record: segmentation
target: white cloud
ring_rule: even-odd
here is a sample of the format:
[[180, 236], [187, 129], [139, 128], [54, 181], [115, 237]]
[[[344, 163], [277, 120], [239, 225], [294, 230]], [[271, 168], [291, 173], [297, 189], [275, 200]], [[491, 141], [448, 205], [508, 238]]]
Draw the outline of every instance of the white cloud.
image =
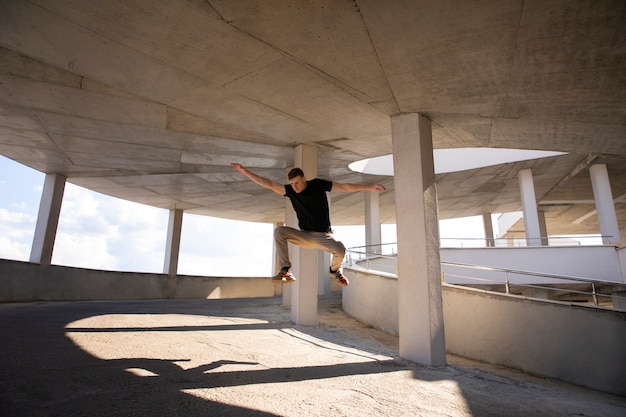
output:
[[2, 236], [9, 236], [17, 238], [22, 238], [25, 234], [29, 234], [28, 229], [34, 226], [36, 219], [32, 216], [25, 213], [10, 211], [0, 207], [0, 231], [2, 232]]
[[102, 195], [68, 183], [65, 190], [52, 262], [58, 264], [100, 269], [142, 272], [162, 272], [164, 255], [163, 256], [166, 222], [166, 211], [159, 209]]
[[30, 253], [31, 243], [21, 243], [15, 240], [10, 239], [4, 236], [0, 236], [0, 257], [7, 259], [13, 259], [22, 261], [26, 261], [30, 258]]
[[226, 220], [215, 218], [186, 214], [183, 219], [183, 224], [178, 272], [181, 274], [196, 275], [237, 276], [272, 276], [273, 262], [272, 254], [273, 246], [273, 225], [265, 223], [256, 223]]
[[0, 257], [8, 259], [14, 259], [22, 261], [27, 261], [30, 256], [30, 250], [33, 238], [36, 218], [25, 213], [11, 211], [4, 208], [0, 208]]
[[94, 269], [113, 270], [118, 270], [118, 259], [110, 253], [106, 239], [98, 236], [80, 235], [75, 234], [59, 233], [56, 238], [53, 256], [53, 263], [67, 266], [82, 267]]

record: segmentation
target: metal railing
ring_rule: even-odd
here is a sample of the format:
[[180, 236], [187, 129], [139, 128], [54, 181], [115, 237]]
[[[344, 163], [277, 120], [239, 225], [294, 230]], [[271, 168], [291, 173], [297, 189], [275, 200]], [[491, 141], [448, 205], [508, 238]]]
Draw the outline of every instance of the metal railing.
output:
[[[443, 283], [456, 286], [468, 287], [512, 295], [521, 295], [529, 297], [615, 308], [616, 305], [622, 306], [626, 305], [626, 285], [617, 282], [601, 281], [590, 278], [560, 275], [495, 267], [449, 262], [441, 262], [442, 268], [441, 278]], [[355, 247], [347, 249], [346, 265], [351, 266], [356, 264], [366, 269], [395, 275], [397, 278], [397, 244], [387, 244]], [[450, 268], [459, 269], [465, 271], [479, 271], [490, 274], [489, 278], [477, 276], [473, 276], [468, 272], [464, 274], [445, 272], [443, 271]], [[462, 284], [450, 282], [466, 281]], [[525, 277], [527, 282], [523, 282]]]
[[[368, 271], [370, 268], [370, 261], [377, 260], [377, 271], [389, 273], [393, 274], [397, 276], [397, 264], [396, 260], [397, 248], [397, 243], [389, 243], [387, 244], [383, 244], [363, 246], [348, 248], [346, 258], [344, 262], [347, 266], [352, 266], [356, 263], [365, 262], [365, 267]], [[378, 262], [382, 259], [388, 259], [393, 260], [386, 266]]]
[[[508, 294], [534, 296], [537, 290], [552, 292], [553, 297], [534, 297], [538, 298], [547, 298], [552, 300], [573, 302], [585, 304], [590, 303], [596, 306], [602, 305], [606, 306], [613, 305], [616, 301], [623, 302], [626, 297], [616, 293], [626, 293], [626, 285], [620, 283], [596, 280], [589, 278], [550, 274], [504, 268], [483, 266], [449, 262], [442, 262], [441, 265], [468, 270], [476, 270], [493, 272], [501, 276], [501, 280], [494, 281], [493, 277], [486, 278], [442, 272], [442, 282], [448, 283], [456, 278], [475, 282], [471, 284], [464, 284], [459, 286], [482, 287], [488, 287], [490, 291]], [[536, 282], [532, 283], [534, 277], [538, 281], [552, 280], [557, 282], [548, 284]], [[500, 285], [504, 291], [495, 291], [494, 285]], [[522, 277], [530, 278], [528, 282], [520, 282]], [[608, 294], [602, 290], [609, 290]], [[515, 286], [517, 290], [513, 290]]]
[[506, 247], [550, 246], [613, 246], [619, 243], [613, 242], [613, 236], [592, 235], [573, 235], [571, 236], [557, 236], [534, 238], [519, 237], [497, 238], [440, 238], [440, 246], [443, 248], [455, 248]]

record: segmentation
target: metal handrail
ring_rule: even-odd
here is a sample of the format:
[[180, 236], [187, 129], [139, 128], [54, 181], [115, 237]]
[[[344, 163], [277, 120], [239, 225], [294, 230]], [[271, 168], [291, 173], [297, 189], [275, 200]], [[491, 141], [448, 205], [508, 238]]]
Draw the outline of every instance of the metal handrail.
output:
[[[500, 238], [453, 238], [440, 238], [440, 247], [444, 248], [459, 247], [464, 248], [463, 242], [467, 242], [471, 243], [470, 247], [476, 248], [530, 247], [551, 246], [549, 247], [572, 246], [615, 246], [620, 244], [612, 242], [613, 236], [605, 235], [590, 235], [586, 236], [574, 235], [563, 235], [559, 236], [532, 238], [518, 237]], [[392, 256], [396, 254], [397, 242], [380, 244], [357, 246], [349, 248], [348, 251], [364, 254], [382, 254], [385, 247], [391, 248]], [[601, 243], [586, 245], [581, 244], [583, 240], [590, 242], [593, 240], [601, 240]], [[446, 242], [460, 242], [460, 246], [446, 245]], [[536, 246], [529, 245], [529, 242], [540, 244]], [[473, 245], [478, 242], [484, 245]], [[378, 250], [370, 250], [373, 248], [381, 248]], [[365, 249], [363, 252], [356, 249]]]
[[[396, 253], [395, 251], [396, 243], [387, 243], [389, 244], [368, 245], [353, 247], [346, 250], [347, 255], [345, 263], [346, 262], [348, 266], [352, 266], [354, 262], [359, 262], [364, 259], [366, 263], [366, 269], [370, 270], [370, 266], [369, 262], [371, 258], [383, 258], [396, 259]], [[355, 249], [368, 248], [372, 247], [380, 247], [382, 250], [370, 251], [360, 251]], [[384, 255], [382, 248], [384, 246], [389, 246], [391, 251], [391, 255]], [[358, 260], [355, 261], [351, 255], [356, 254], [358, 255]], [[395, 275], [397, 276], [397, 269], [396, 267]]]
[[575, 276], [559, 275], [547, 273], [527, 271], [505, 268], [485, 266], [453, 262], [441, 262], [442, 265], [446, 265], [462, 267], [472, 269], [488, 270], [490, 271], [510, 273], [514, 274], [539, 277], [543, 278], [558, 279], [570, 281], [576, 281], [584, 283], [599, 283], [622, 284], [618, 282], [604, 281], [595, 280], [590, 278], [576, 277]]
[[[615, 294], [603, 294], [598, 292], [598, 287], [604, 285], [610, 285], [626, 289], [626, 285], [620, 282], [602, 281], [594, 279], [575, 276], [559, 275], [554, 274], [495, 267], [477, 265], [453, 262], [441, 262], [441, 266], [448, 266], [462, 268], [473, 269], [497, 272], [504, 274], [504, 279], [502, 283], [504, 285], [506, 294], [511, 294], [511, 285], [522, 287], [537, 289], [542, 289], [552, 291], [566, 291], [573, 294], [579, 294], [592, 297], [593, 305], [598, 306], [600, 297], [615, 299], [626, 299], [626, 297]], [[514, 282], [511, 282], [510, 275], [536, 277], [587, 284], [591, 286], [591, 291], [582, 291], [571, 288], [567, 288]], [[356, 262], [366, 261], [366, 269], [370, 270], [370, 258], [388, 258], [397, 259], [397, 254], [387, 255], [377, 252], [359, 251], [354, 249], [368, 248], [367, 245], [348, 249], [348, 264], [351, 265], [355, 262], [352, 258], [352, 254], [358, 254], [359, 258]], [[476, 281], [479, 286], [483, 280], [493, 284], [494, 279], [486, 279], [468, 276], [463, 276], [455, 275], [458, 277]], [[441, 281], [445, 283], [445, 276], [442, 271]], [[448, 285], [463, 286], [458, 284], [448, 284]], [[396, 268], [395, 276], [398, 276]], [[381, 245], [371, 245], [374, 246], [383, 246]]]
[[[587, 297], [591, 297], [595, 306], [600, 306], [599, 298], [604, 298], [609, 299], [613, 302], [615, 300], [626, 300], [626, 297], [615, 293], [608, 294], [598, 293], [598, 286], [607, 285], [614, 287], [624, 288], [622, 291], [626, 292], [626, 285], [618, 282], [606, 281], [601, 281], [589, 278], [585, 278], [544, 273], [540, 273], [502, 268], [487, 267], [474, 265], [448, 262], [442, 262], [442, 265], [447, 265], [468, 268], [503, 272], [505, 277], [504, 285], [506, 294], [511, 294], [511, 282], [509, 279], [509, 274], [514, 274], [561, 280], [564, 281], [573, 281], [591, 285], [591, 291], [583, 291], [570, 288], [558, 287], [534, 284], [517, 283], [513, 283], [515, 286], [536, 289], [542, 289], [552, 291], [566, 291], [569, 293], [583, 295]], [[479, 278], [473, 277], [464, 277], [467, 279], [481, 280]], [[442, 273], [442, 282], [445, 282], [445, 278]], [[447, 284], [449, 285], [462, 286], [457, 284]]]
[[618, 244], [613, 241], [613, 236], [597, 235], [582, 236], [578, 235], [567, 236], [567, 234], [562, 236], [556, 236], [532, 238], [521, 237], [479, 238], [453, 238], [440, 238], [440, 246], [448, 248], [457, 247], [466, 248], [466, 243], [472, 248], [481, 247], [485, 248], [500, 247], [514, 247], [543, 246], [558, 247], [585, 246], [582, 241], [592, 242], [587, 246], [614, 246]]

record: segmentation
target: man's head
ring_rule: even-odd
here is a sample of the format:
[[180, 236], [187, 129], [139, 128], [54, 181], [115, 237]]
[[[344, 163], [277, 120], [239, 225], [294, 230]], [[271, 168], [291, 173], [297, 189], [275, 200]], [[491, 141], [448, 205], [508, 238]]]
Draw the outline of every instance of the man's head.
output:
[[288, 178], [292, 187], [296, 193], [302, 192], [306, 187], [306, 178], [302, 169], [298, 168], [292, 168], [288, 174]]

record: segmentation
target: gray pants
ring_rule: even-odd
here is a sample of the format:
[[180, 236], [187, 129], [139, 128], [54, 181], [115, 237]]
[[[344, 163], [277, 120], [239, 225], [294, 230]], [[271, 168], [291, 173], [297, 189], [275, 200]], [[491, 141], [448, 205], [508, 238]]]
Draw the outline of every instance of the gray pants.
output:
[[281, 226], [274, 229], [274, 236], [279, 265], [283, 268], [290, 268], [291, 264], [288, 251], [288, 242], [304, 248], [311, 249], [321, 249], [332, 254], [331, 267], [334, 271], [339, 269], [342, 263], [346, 250], [345, 246], [340, 242], [335, 240], [332, 233], [304, 231], [289, 227]]

